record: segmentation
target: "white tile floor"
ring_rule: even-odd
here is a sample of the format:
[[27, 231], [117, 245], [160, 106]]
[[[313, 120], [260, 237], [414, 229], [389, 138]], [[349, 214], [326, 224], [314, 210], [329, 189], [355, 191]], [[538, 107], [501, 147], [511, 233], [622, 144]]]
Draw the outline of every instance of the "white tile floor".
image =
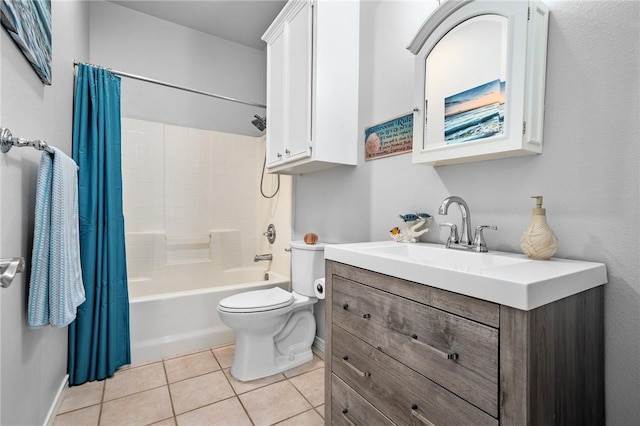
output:
[[231, 345], [177, 357], [145, 365], [128, 367], [117, 371], [113, 377], [103, 381], [90, 382], [67, 390], [53, 426], [67, 425], [116, 426], [131, 425], [221, 425], [225, 426], [242, 425], [298, 425], [311, 426], [324, 424], [324, 362], [317, 356], [310, 362], [284, 373], [249, 382], [238, 382], [229, 373], [234, 349]]

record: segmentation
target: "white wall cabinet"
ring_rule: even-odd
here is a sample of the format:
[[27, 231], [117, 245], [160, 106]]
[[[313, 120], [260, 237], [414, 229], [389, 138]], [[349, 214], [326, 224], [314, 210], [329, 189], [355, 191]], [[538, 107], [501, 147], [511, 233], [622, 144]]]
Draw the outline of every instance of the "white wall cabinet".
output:
[[519, 0], [510, 2], [476, 1], [445, 2], [429, 17], [408, 47], [416, 56], [416, 70], [413, 149], [413, 162], [436, 166], [542, 153], [547, 35], [549, 10], [542, 2], [534, 0]]
[[341, 165], [357, 165], [358, 40], [359, 2], [335, 2], [327, 0], [290, 0], [261, 38], [267, 43], [267, 168], [270, 173], [295, 174], [306, 173]]

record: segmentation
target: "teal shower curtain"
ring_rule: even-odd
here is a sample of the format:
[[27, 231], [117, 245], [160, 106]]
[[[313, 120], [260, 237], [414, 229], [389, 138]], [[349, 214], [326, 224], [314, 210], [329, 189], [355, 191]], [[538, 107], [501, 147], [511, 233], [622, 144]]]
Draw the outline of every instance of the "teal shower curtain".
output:
[[104, 379], [114, 374], [115, 369], [130, 362], [129, 311], [122, 197], [120, 96], [120, 78], [105, 69], [79, 64], [77, 72], [73, 122], [73, 158], [79, 166], [78, 192], [81, 262], [86, 300], [78, 309], [77, 318], [69, 327], [68, 373], [70, 385], [78, 385], [88, 381]]

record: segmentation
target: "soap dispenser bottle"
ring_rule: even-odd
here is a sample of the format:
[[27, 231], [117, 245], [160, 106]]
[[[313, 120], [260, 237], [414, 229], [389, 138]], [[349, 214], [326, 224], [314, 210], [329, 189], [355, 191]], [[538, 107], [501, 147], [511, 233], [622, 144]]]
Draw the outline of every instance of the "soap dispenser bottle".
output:
[[543, 196], [532, 196], [536, 201], [536, 208], [533, 209], [531, 222], [529, 226], [523, 233], [520, 242], [520, 246], [524, 254], [533, 259], [544, 260], [551, 258], [556, 252], [558, 248], [558, 244], [557, 237], [547, 223], [546, 212], [544, 208], [542, 208]]

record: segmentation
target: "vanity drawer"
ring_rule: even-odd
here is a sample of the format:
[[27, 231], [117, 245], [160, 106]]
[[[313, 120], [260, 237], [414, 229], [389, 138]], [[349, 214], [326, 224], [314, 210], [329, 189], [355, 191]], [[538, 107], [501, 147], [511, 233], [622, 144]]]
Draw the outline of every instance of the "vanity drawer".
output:
[[395, 425], [389, 419], [358, 394], [339, 378], [332, 374], [331, 387], [332, 391], [331, 420], [330, 424], [338, 426], [342, 425], [346, 426], [361, 425]]
[[332, 303], [333, 323], [386, 354], [483, 410], [494, 417], [498, 418], [498, 352], [499, 342], [497, 329], [461, 317], [399, 296], [339, 277], [333, 276]]
[[339, 327], [335, 325], [332, 328], [332, 372], [367, 400], [395, 423], [400, 424], [468, 425], [497, 425], [498, 421], [478, 408], [419, 374]]
[[343, 263], [331, 262], [333, 276], [338, 276], [376, 288], [451, 313], [492, 327], [499, 328], [500, 320], [500, 305], [427, 285], [417, 283], [363, 269], [352, 267]]

